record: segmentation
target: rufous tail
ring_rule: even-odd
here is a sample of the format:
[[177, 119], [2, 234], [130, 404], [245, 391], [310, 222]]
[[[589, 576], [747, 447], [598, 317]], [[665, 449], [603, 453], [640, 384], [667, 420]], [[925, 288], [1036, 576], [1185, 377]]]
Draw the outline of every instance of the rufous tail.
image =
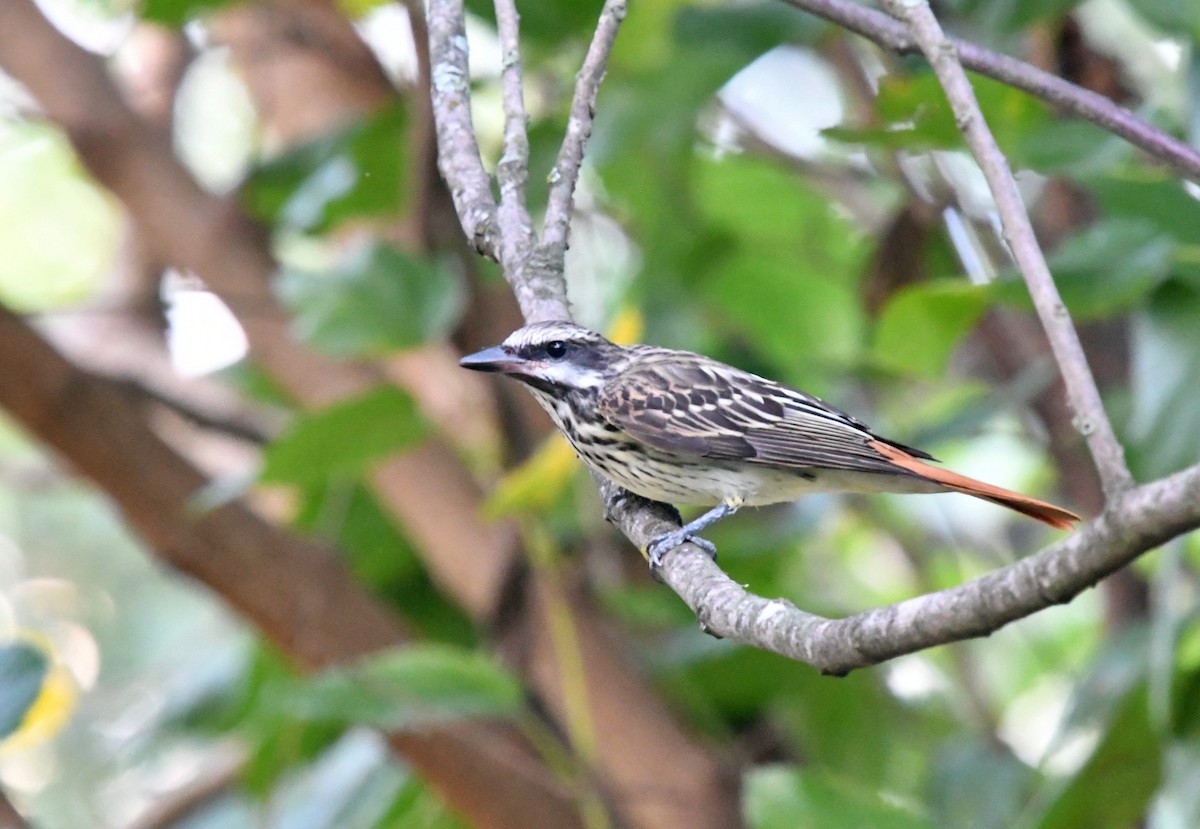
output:
[[1062, 530], [1069, 530], [1081, 519], [1076, 514], [1046, 502], [970, 478], [966, 476], [930, 465], [889, 444], [874, 439], [869, 445], [894, 464], [914, 474], [952, 490], [978, 497], [1008, 508]]

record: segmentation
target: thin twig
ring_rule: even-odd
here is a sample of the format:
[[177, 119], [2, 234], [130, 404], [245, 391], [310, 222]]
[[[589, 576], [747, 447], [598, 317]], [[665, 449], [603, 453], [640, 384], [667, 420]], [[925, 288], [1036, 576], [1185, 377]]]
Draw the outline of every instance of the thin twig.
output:
[[993, 193], [1004, 237], [1024, 278], [1060, 370], [1075, 416], [1077, 428], [1085, 437], [1108, 500], [1134, 485], [1125, 461], [1124, 451], [1113, 430], [1075, 328], [1055, 284], [1006, 159], [990, 131], [953, 44], [945, 36], [926, 0], [884, 0], [886, 7], [906, 22], [942, 85], [957, 122]]
[[[562, 270], [547, 262], [537, 245], [524, 206], [507, 210], [499, 217], [489, 178], [483, 166], [470, 115], [470, 90], [468, 72], [468, 43], [465, 35], [464, 12], [462, 0], [429, 0], [428, 15], [432, 86], [439, 154], [439, 166], [451, 192], [464, 231], [480, 253], [500, 262], [526, 320], [570, 319]], [[520, 113], [506, 111], [506, 119], [525, 118], [523, 101]], [[510, 73], [518, 85], [520, 81], [519, 63], [512, 66]], [[505, 104], [509, 105], [509, 95], [506, 91]]]
[[532, 223], [526, 208], [526, 187], [529, 163], [528, 121], [523, 92], [523, 77], [519, 41], [519, 16], [514, 0], [494, 0], [502, 58], [502, 97], [505, 120], [503, 135], [503, 155], [497, 165], [496, 173], [500, 194], [500, 220], [503, 228], [511, 223], [517, 227], [524, 242], [532, 239]]
[[469, 240], [481, 255], [499, 262], [499, 234], [497, 226], [497, 205], [492, 192], [491, 181], [483, 165], [472, 121], [467, 37], [465, 33], [464, 12], [461, 0], [431, 0], [427, 8], [431, 67], [431, 95], [437, 116], [436, 121], [439, 165]]
[[575, 192], [586, 145], [592, 130], [597, 95], [618, 30], [626, 14], [626, 0], [606, 0], [585, 59], [577, 78], [565, 136], [554, 166], [549, 175], [550, 186], [543, 228], [542, 247], [547, 259], [562, 270], [569, 239]]
[[536, 245], [537, 241], [526, 202], [526, 188], [529, 166], [528, 119], [523, 92], [523, 77], [519, 40], [519, 17], [514, 0], [494, 0], [502, 58], [502, 103], [505, 116], [503, 135], [503, 154], [496, 166], [496, 174], [500, 195], [498, 218], [500, 229], [500, 260], [510, 281], [529, 264], [529, 253]]
[[[1069, 113], [1090, 121], [1124, 139], [1193, 182], [1200, 183], [1200, 150], [1156, 129], [1104, 96], [1078, 86], [1022, 61], [956, 38], [947, 38], [957, 50], [963, 65], [974, 71], [1025, 91]], [[831, 21], [870, 40], [883, 48], [902, 54], [919, 52], [919, 46], [903, 24], [884, 13], [849, 0], [783, 0], [789, 5]]]

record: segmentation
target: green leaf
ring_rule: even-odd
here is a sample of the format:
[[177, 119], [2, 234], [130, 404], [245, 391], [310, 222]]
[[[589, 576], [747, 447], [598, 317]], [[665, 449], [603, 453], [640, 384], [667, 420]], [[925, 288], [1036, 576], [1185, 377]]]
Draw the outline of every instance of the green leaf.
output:
[[[520, 7], [521, 38], [524, 46], [526, 40], [538, 48], [561, 51], [564, 43], [574, 40], [584, 43], [594, 29], [603, 5], [602, 0], [522, 0]], [[466, 8], [474, 15], [495, 25], [495, 8], [492, 0], [466, 0]]]
[[472, 829], [461, 818], [452, 811], [444, 798], [431, 790], [428, 783], [418, 776], [413, 775], [408, 778], [386, 815], [380, 821], [374, 829], [395, 829], [411, 827], [418, 829]]
[[1051, 257], [1050, 264], [1060, 291], [1069, 309], [1081, 319], [1110, 315], [1136, 306], [1169, 276], [1176, 244], [1152, 222], [1119, 219], [1101, 222], [1068, 239]]
[[11, 642], [0, 647], [0, 739], [6, 738], [18, 729], [39, 695], [50, 668], [48, 657], [41, 649], [27, 642]]
[[294, 521], [296, 527], [312, 535], [332, 542], [356, 578], [389, 603], [425, 638], [443, 642], [466, 644], [475, 641], [477, 630], [460, 608], [433, 583], [407, 538], [397, 529], [391, 517], [375, 498], [370, 486], [361, 480], [336, 482], [336, 486], [324, 481], [300, 487], [297, 492], [299, 504]]
[[905, 288], [894, 295], [883, 309], [876, 330], [872, 356], [878, 364], [894, 370], [929, 377], [940, 377], [955, 348], [964, 335], [970, 331], [988, 304], [988, 291], [963, 280], [948, 279], [928, 282]]
[[1108, 218], [1121, 218], [1152, 222], [1168, 236], [1177, 242], [1189, 244], [1200, 244], [1200, 203], [1188, 193], [1179, 181], [1159, 171], [1151, 171], [1139, 167], [1087, 182], [1088, 186]]
[[[954, 115], [935, 75], [928, 70], [912, 74], [888, 74], [880, 79], [876, 99], [877, 115], [884, 123], [865, 127], [837, 127], [823, 132], [827, 137], [847, 142], [863, 143], [888, 149], [926, 150], [963, 148], [964, 142]], [[1047, 120], [1045, 108], [1032, 96], [984, 76], [971, 74], [971, 83], [989, 126], [1001, 147], [1007, 151], [1022, 144], [1029, 133]]]
[[947, 11], [953, 11], [954, 16], [969, 20], [972, 31], [978, 33], [973, 39], [981, 41], [983, 45], [996, 47], [998, 35], [1024, 34], [1030, 26], [1043, 19], [1056, 19], [1083, 0], [946, 0]]
[[1027, 167], [1043, 173], [1067, 173], [1078, 178], [1093, 175], [1109, 168], [1128, 153], [1127, 146], [1122, 140], [1089, 121], [1078, 119], [1051, 119], [1031, 130], [1020, 139], [1010, 156], [1010, 161], [1014, 167]]
[[310, 233], [322, 233], [351, 217], [389, 215], [402, 209], [407, 174], [403, 149], [406, 143], [406, 112], [399, 104], [383, 109], [335, 133], [296, 147], [258, 167], [243, 187], [240, 195], [249, 211], [261, 219]]
[[372, 656], [350, 667], [333, 669], [313, 678], [287, 701], [296, 715], [306, 719], [367, 725], [388, 730], [412, 729], [450, 720], [481, 717], [498, 718], [515, 716], [522, 706], [523, 694], [520, 683], [508, 672], [486, 656], [474, 651], [441, 645], [421, 644], [396, 649]]
[[[1136, 307], [1170, 276], [1177, 245], [1159, 226], [1150, 221], [1119, 218], [1103, 220], [1067, 239], [1050, 257], [1048, 262], [1063, 300], [1074, 317], [1080, 320], [1100, 318]], [[1024, 283], [1012, 273], [1010, 278], [996, 284], [995, 297], [1028, 309], [1032, 308]]]
[[680, 9], [674, 21], [674, 41], [687, 49], [727, 48], [731, 43], [738, 47], [748, 62], [780, 45], [813, 42], [828, 28], [826, 23], [811, 15], [800, 14], [776, 2], [748, 2], [725, 6], [711, 6], [689, 5]]
[[[718, 241], [689, 268], [701, 296], [784, 368], [797, 371], [850, 363], [857, 359], [866, 323], [858, 300], [857, 283], [866, 247], [854, 226], [833, 210], [828, 199], [779, 166], [742, 157], [697, 163], [695, 187], [697, 205], [716, 230], [709, 238]], [[793, 375], [788, 378], [795, 381], [812, 379]]]
[[359, 475], [369, 462], [414, 443], [425, 435], [426, 427], [409, 395], [391, 386], [382, 386], [359, 397], [339, 403], [298, 420], [266, 448], [262, 480], [295, 483], [316, 483], [332, 478], [349, 478]]
[[213, 11], [223, 6], [231, 4], [235, 0], [143, 0], [141, 7], [141, 16], [144, 20], [174, 28], [178, 28], [191, 19]]
[[842, 126], [824, 130], [822, 134], [829, 138], [849, 143], [860, 143], [891, 150], [954, 149], [963, 147], [963, 140], [956, 124], [954, 116], [934, 75], [928, 71], [915, 74], [887, 74], [880, 79], [875, 101], [878, 117], [884, 122], [878, 126], [860, 127]]
[[[817, 273], [799, 272], [773, 257], [744, 251], [740, 255], [721, 264], [702, 286], [705, 297], [738, 327], [740, 333], [758, 344], [772, 359], [791, 372], [815, 371], [832, 366], [843, 366], [855, 361], [861, 344], [864, 321], [852, 286]], [[799, 382], [795, 374], [789, 374], [789, 378]]]
[[294, 316], [294, 326], [299, 337], [315, 348], [338, 357], [374, 356], [391, 351], [412, 347], [446, 335], [459, 318], [465, 302], [465, 290], [459, 275], [439, 262], [407, 255], [389, 246], [378, 244], [358, 250], [336, 269], [320, 272], [287, 269], [279, 276], [275, 289]]
[[934, 824], [917, 810], [900, 804], [895, 798], [885, 797], [881, 793], [812, 771], [783, 766], [770, 766], [756, 769], [748, 774], [745, 781], [744, 810], [751, 829], [795, 829], [799, 827], [836, 827], [840, 829], [933, 829]]
[[1200, 377], [1200, 340], [1197, 336], [1197, 321], [1200, 317], [1200, 291], [1173, 281], [1157, 293], [1146, 311], [1135, 317], [1133, 326], [1131, 380], [1132, 407], [1125, 431], [1130, 465], [1137, 480], [1151, 480], [1200, 461], [1200, 445], [1194, 437], [1200, 433], [1200, 395], [1196, 395], [1195, 378]]

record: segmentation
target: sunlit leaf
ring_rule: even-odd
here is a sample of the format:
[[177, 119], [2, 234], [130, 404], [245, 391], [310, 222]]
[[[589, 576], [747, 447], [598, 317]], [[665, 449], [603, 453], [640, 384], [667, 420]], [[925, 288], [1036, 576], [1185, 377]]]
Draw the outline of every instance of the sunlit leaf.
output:
[[276, 291], [294, 315], [294, 326], [299, 336], [315, 348], [339, 357], [370, 356], [414, 346], [446, 335], [461, 313], [465, 300], [465, 288], [458, 274], [439, 262], [405, 254], [388, 245], [379, 244], [359, 249], [336, 269], [320, 272], [288, 269], [278, 277]]
[[455, 719], [485, 717], [511, 717], [519, 711], [523, 698], [520, 683], [496, 663], [478, 652], [441, 645], [423, 644], [400, 648], [370, 657], [352, 666], [329, 670], [306, 683], [286, 704], [298, 715], [308, 719], [360, 724], [392, 730], [420, 727]]
[[[122, 221], [116, 203], [84, 173], [66, 137], [43, 122], [0, 122], [0, 239], [0, 302], [20, 312], [43, 311], [81, 302], [110, 275], [121, 239]], [[64, 242], [64, 233], [69, 234], [69, 244]]]
[[382, 386], [359, 397], [336, 404], [318, 412], [302, 417], [266, 448], [262, 480], [295, 483], [317, 482], [330, 478], [357, 476], [370, 461], [410, 445], [425, 435], [426, 427], [410, 397], [394, 387]]
[[1196, 784], [1200, 777], [1200, 743], [1194, 739], [1185, 741], [1181, 740], [1172, 742], [1168, 748], [1164, 759], [1163, 782], [1150, 806], [1146, 826], [1168, 828], [1200, 826], [1200, 788]]

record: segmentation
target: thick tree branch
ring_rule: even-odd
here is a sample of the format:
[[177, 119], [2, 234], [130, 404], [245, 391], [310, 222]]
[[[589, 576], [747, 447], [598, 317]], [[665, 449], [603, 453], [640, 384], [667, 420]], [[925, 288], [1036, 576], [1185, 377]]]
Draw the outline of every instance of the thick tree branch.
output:
[[524, 100], [519, 39], [519, 17], [514, 0], [496, 0], [495, 6], [502, 57], [502, 98], [504, 114], [503, 154], [496, 166], [496, 177], [500, 195], [498, 214], [501, 253], [500, 260], [505, 272], [514, 284], [529, 284], [524, 272], [531, 264], [531, 255], [537, 240], [526, 202], [526, 188], [529, 164], [528, 119]]
[[[1125, 491], [1111, 500], [1105, 512], [1082, 530], [1028, 558], [959, 586], [837, 620], [806, 613], [784, 599], [771, 600], [756, 596], [728, 578], [704, 552], [688, 544], [669, 555], [662, 571], [665, 580], [694, 611], [704, 628], [715, 635], [762, 648], [811, 664], [824, 672], [837, 675], [940, 644], [986, 635], [1013, 621], [1066, 601], [1165, 541], [1200, 527], [1200, 464], [1165, 479]], [[640, 547], [677, 525], [672, 514], [656, 505], [629, 496], [612, 501], [611, 519]], [[607, 484], [603, 492], [610, 499], [614, 490]]]
[[[495, 6], [502, 57], [502, 96], [505, 119], [503, 139], [504, 150], [496, 172], [500, 192], [501, 210], [506, 207], [519, 214], [528, 222], [529, 218], [526, 208], [526, 186], [529, 160], [528, 119], [524, 100], [519, 39], [519, 16], [514, 0], [496, 0]], [[522, 236], [532, 236], [531, 221], [526, 232], [523, 228]]]
[[619, 27], [626, 14], [626, 0], [606, 0], [596, 30], [577, 78], [565, 136], [554, 166], [549, 175], [550, 185], [543, 227], [542, 248], [547, 263], [561, 272], [564, 267], [565, 253], [569, 246], [570, 226], [574, 204], [574, 196], [586, 146], [592, 130], [597, 95]]
[[[191, 500], [208, 481], [145, 425], [136, 406], [120, 388], [70, 364], [18, 317], [0, 306], [0, 407], [104, 490], [122, 510], [126, 520], [164, 562], [208, 585], [300, 666], [313, 671], [404, 643], [409, 637], [393, 613], [361, 589], [332, 552], [279, 530], [237, 502], [199, 514]], [[482, 825], [501, 829], [532, 820], [531, 804], [549, 823], [533, 825], [576, 825], [573, 797], [550, 778], [510, 729], [483, 724], [465, 723], [389, 737], [412, 765], [433, 780], [453, 803]]]
[[[274, 302], [268, 284], [275, 265], [264, 235], [230, 203], [200, 191], [171, 153], [170, 144], [133, 116], [107, 79], [102, 64], [54, 31], [27, 0], [0, 3], [0, 64], [29, 86], [56, 122], [61, 117], [90, 172], [121, 200], [163, 260], [194, 271], [214, 290], [248, 312], [243, 318], [254, 356], [302, 405], [317, 407], [364, 391], [385, 378], [378, 365], [334, 362], [304, 349], [287, 334], [287, 318]], [[588, 680], [588, 701], [600, 736], [595, 778], [613, 803], [616, 823], [632, 827], [730, 827], [738, 825], [736, 782], [715, 753], [684, 730], [633, 665], [586, 602], [572, 601]], [[535, 601], [514, 609], [512, 585], [527, 583], [511, 577], [519, 552], [511, 524], [488, 524], [479, 517], [481, 495], [463, 465], [443, 442], [433, 441], [383, 462], [371, 480], [380, 499], [408, 535], [437, 583], [481, 625], [490, 625], [501, 610], [510, 624], [542, 630], [545, 610]], [[393, 736], [392, 741], [403, 754], [415, 753], [414, 765], [460, 810], [481, 826], [576, 826], [580, 821], [571, 791], [564, 800], [552, 779], [543, 790], [527, 781], [548, 778], [546, 768], [524, 762], [507, 729], [448, 730]], [[562, 714], [562, 688], [555, 682], [556, 656], [543, 639], [519, 646], [532, 690], [552, 713]], [[559, 273], [524, 295], [532, 309], [566, 309]], [[495, 211], [485, 173], [482, 198]], [[532, 270], [520, 276], [535, 285]]]
[[439, 165], [469, 240], [481, 255], [499, 262], [500, 251], [496, 212], [497, 208], [489, 177], [483, 165], [472, 121], [468, 48], [461, 3], [441, 1], [428, 3], [426, 19], [429, 35], [431, 70], [431, 92], [434, 109], [440, 115], [436, 119], [438, 148], [453, 148], [452, 152], [438, 152]]
[[[1069, 113], [1090, 121], [1122, 138], [1193, 182], [1200, 183], [1200, 150], [1153, 127], [1104, 96], [1078, 86], [1027, 63], [957, 38], [948, 38], [967, 68], [1025, 91]], [[920, 47], [903, 23], [880, 11], [861, 5], [853, 0], [783, 0], [789, 5], [831, 21], [870, 40], [883, 48], [902, 54], [920, 52]]]
[[1108, 418], [1076, 330], [1054, 282], [1007, 161], [989, 129], [953, 44], [947, 39], [926, 0], [885, 0], [885, 6], [906, 22], [942, 84], [958, 124], [993, 193], [1006, 242], [1024, 278], [1065, 383], [1078, 428], [1085, 437], [1108, 499], [1131, 487], [1134, 482], [1125, 462], [1124, 453]]

